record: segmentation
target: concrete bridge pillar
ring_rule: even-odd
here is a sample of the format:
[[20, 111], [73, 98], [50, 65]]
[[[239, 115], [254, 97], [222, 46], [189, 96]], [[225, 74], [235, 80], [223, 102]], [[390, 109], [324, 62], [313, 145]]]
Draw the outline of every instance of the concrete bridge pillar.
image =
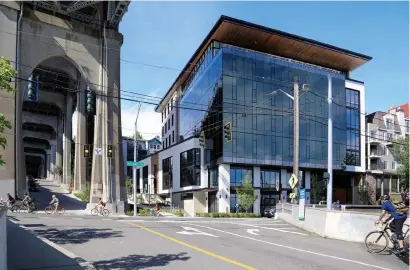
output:
[[63, 187], [67, 189], [68, 189], [70, 185], [72, 180], [71, 159], [71, 152], [72, 130], [72, 116], [73, 98], [71, 94], [67, 94], [66, 99], [66, 106], [64, 123], [64, 141], [63, 164]]
[[74, 191], [78, 192], [80, 191], [84, 191], [86, 186], [86, 177], [87, 161], [84, 155], [83, 149], [85, 144], [87, 144], [86, 137], [87, 133], [86, 116], [86, 104], [85, 100], [86, 96], [85, 91], [86, 87], [85, 78], [78, 76], [79, 85], [78, 86], [79, 91], [77, 93], [77, 106], [76, 110], [77, 114], [77, 130], [75, 146], [74, 184]]
[[[63, 139], [64, 123], [63, 114], [61, 114], [58, 118], [57, 136], [56, 143], [56, 161], [55, 166], [58, 167], [62, 167], [63, 165]], [[57, 180], [60, 184], [61, 182], [61, 176], [57, 175], [55, 175], [55, 180]]]

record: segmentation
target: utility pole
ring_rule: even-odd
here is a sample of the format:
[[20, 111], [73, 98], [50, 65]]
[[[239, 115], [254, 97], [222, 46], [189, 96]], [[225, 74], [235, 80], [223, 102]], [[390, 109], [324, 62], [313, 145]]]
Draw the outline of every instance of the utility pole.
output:
[[331, 210], [332, 205], [333, 181], [333, 147], [332, 126], [332, 79], [329, 73], [328, 76], [328, 171], [329, 177], [327, 185], [327, 210]]
[[[293, 172], [296, 177], [299, 181], [300, 184], [299, 173], [299, 78], [295, 76], [293, 85], [294, 91], [294, 96], [293, 94], [294, 102], [294, 130], [293, 155]], [[294, 188], [293, 193], [297, 195], [298, 191], [297, 184]], [[296, 199], [292, 199], [293, 202], [296, 203]]]
[[[133, 166], [133, 191], [134, 209], [134, 216], [137, 216], [137, 183], [136, 170], [136, 166]], [[138, 154], [137, 149], [137, 122], [139, 114], [139, 112], [141, 107], [141, 103], [139, 103], [138, 111], [137, 112], [137, 116], [135, 121], [134, 130], [134, 162], [137, 162], [137, 158]]]

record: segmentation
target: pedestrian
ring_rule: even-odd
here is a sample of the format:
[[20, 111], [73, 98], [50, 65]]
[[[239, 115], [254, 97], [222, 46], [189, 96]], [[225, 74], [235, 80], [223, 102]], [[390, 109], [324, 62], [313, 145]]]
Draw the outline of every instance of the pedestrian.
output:
[[235, 206], [235, 210], [237, 214], [239, 211], [239, 205], [238, 202]]

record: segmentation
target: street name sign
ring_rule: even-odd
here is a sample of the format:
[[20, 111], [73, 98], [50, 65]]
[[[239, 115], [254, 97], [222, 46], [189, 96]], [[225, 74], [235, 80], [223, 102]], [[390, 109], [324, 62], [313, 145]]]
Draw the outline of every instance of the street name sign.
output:
[[139, 167], [143, 167], [144, 166], [144, 162], [137, 162], [131, 161], [127, 161], [127, 166]]

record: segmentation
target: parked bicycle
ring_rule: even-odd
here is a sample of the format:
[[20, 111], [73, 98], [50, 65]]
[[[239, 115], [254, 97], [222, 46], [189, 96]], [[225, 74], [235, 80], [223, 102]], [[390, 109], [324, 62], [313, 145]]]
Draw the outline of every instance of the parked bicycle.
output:
[[[365, 238], [365, 244], [366, 248], [369, 253], [380, 253], [386, 250], [390, 243], [394, 244], [393, 245], [393, 252], [397, 252], [399, 248], [396, 235], [390, 231], [388, 224], [379, 225], [378, 230], [372, 231], [367, 234]], [[410, 229], [408, 224], [404, 224], [403, 229], [404, 247], [408, 255], [409, 249], [409, 237], [408, 233]]]
[[105, 208], [100, 208], [99, 210], [98, 205], [97, 205], [91, 210], [91, 214], [94, 216], [99, 215], [97, 214], [104, 216], [108, 216], [110, 214], [109, 210]]
[[[55, 207], [54, 205], [50, 205], [45, 208], [45, 213], [48, 214], [53, 214], [51, 213], [55, 212]], [[63, 207], [59, 206], [58, 205], [57, 212], [57, 213], [61, 215], [62, 214], [66, 211], [65, 210]]]

